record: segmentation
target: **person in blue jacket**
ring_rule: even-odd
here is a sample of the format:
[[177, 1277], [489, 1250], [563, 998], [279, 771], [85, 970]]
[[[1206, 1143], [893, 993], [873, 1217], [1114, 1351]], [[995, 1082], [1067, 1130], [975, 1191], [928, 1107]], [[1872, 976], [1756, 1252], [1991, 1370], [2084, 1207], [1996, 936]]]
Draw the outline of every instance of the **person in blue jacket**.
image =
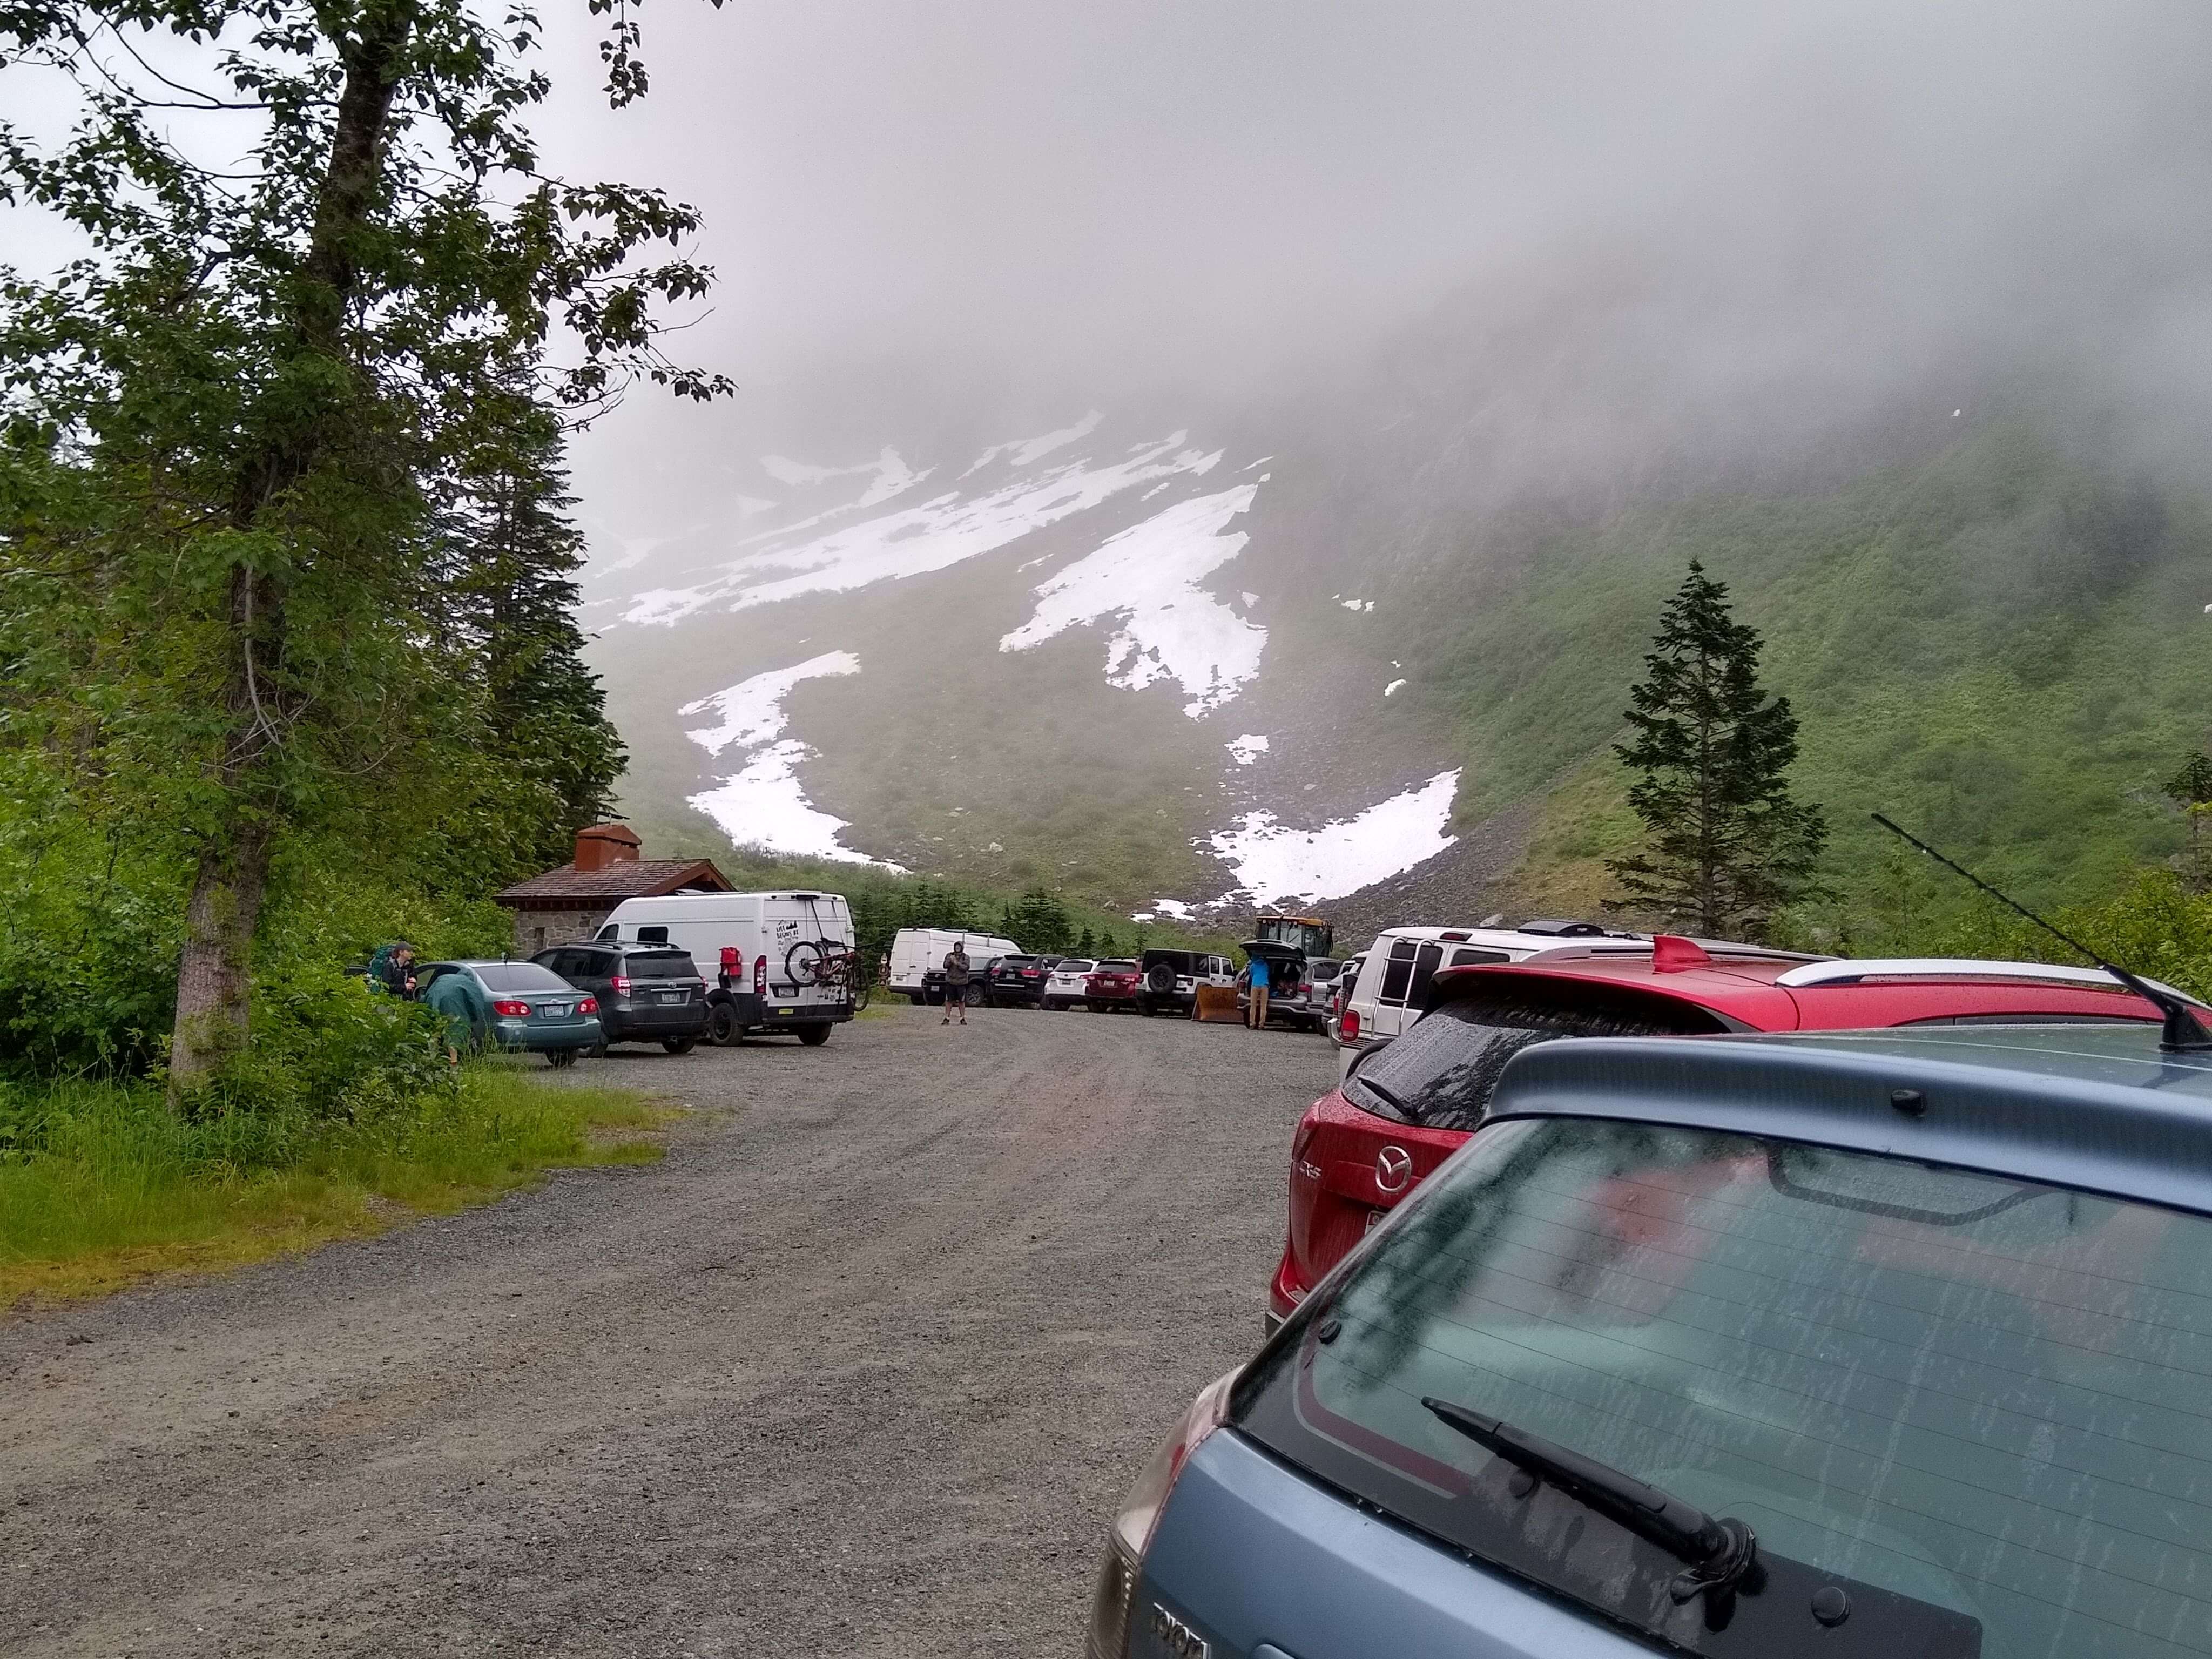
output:
[[1248, 969], [1249, 990], [1248, 1014], [1248, 1024], [1253, 1030], [1264, 1030], [1267, 1023], [1270, 970], [1266, 957], [1255, 955], [1249, 959]]

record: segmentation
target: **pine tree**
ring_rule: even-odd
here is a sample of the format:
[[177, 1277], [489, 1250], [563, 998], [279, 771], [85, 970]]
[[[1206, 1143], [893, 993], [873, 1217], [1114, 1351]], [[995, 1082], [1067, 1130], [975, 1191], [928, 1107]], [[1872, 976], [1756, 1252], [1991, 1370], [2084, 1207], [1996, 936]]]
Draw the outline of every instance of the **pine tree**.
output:
[[566, 438], [557, 418], [518, 388], [503, 420], [465, 456], [452, 483], [444, 519], [452, 571], [450, 588], [460, 626], [478, 656], [491, 726], [490, 744], [543, 797], [536, 836], [525, 860], [532, 871], [565, 860], [578, 830], [611, 815], [614, 787], [628, 759], [618, 734], [605, 715], [601, 684], [581, 659], [582, 636], [574, 618], [580, 592], [573, 577], [585, 559], [584, 537], [574, 524], [563, 459]]
[[2162, 791], [2182, 808], [2189, 819], [2190, 836], [2185, 858], [2186, 882], [2191, 891], [2203, 892], [2206, 884], [2200, 831], [2207, 812], [2212, 810], [2212, 758], [2201, 751], [2192, 752], [2175, 774], [2161, 786]]
[[1694, 559], [1685, 580], [1666, 608], [1646, 664], [1648, 680], [1632, 688], [1626, 720], [1636, 733], [1634, 742], [1614, 747], [1620, 760], [1640, 775], [1628, 797], [1647, 834], [1643, 853], [1607, 863], [1633, 899], [1706, 937], [1761, 936], [1779, 908], [1820, 893], [1814, 873], [1828, 832], [1820, 811], [1791, 799], [1785, 774], [1797, 753], [1797, 724], [1786, 699], [1770, 696], [1757, 682], [1760, 637], [1731, 617], [1725, 585], [1710, 580]]
[[1097, 949], [1092, 931], [1086, 926], [1081, 932], [1077, 940], [1073, 952], [1077, 958], [1096, 960], [1101, 953]]
[[1099, 935], [1097, 946], [1098, 959], [1116, 959], [1121, 955], [1118, 942], [1110, 929], [1104, 929]]

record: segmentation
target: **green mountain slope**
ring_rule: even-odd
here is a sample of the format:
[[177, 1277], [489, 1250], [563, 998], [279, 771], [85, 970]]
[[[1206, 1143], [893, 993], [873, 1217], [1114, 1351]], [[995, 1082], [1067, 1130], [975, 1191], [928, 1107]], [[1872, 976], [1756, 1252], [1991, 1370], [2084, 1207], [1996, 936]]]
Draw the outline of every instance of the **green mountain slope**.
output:
[[2185, 829], [2156, 784], [2212, 725], [2212, 517], [2203, 502], [2072, 458], [2021, 426], [1972, 434], [1924, 464], [1887, 471], [1829, 494], [1778, 499], [1713, 498], [1625, 514], [1598, 526], [1531, 537], [1507, 567], [1425, 580], [1402, 611], [1431, 619], [1408, 646], [1421, 696], [1453, 724], [1468, 760], [1457, 815], [1464, 824], [1532, 794], [1549, 798], [1516, 896], [1594, 902], [1603, 894], [1596, 860], [1633, 833], [1607, 750], [1660, 607], [1693, 556], [1731, 587], [1741, 614], [1767, 635], [1766, 677], [1802, 716], [1801, 792], [1826, 806], [1836, 834], [1828, 867], [1840, 899], [1816, 923], [1850, 933], [1918, 931], [1909, 911], [1948, 912], [1952, 897], [1901, 875], [1893, 845], [1866, 817], [1885, 810], [2037, 903], [2082, 902], [2112, 892], [2132, 869], [2175, 854]]

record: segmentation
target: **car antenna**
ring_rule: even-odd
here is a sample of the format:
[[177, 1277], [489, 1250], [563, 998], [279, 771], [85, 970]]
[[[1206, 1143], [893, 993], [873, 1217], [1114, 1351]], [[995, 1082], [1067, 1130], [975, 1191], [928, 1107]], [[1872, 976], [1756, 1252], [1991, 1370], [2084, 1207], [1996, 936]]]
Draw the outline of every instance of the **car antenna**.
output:
[[2168, 988], [2154, 984], [2121, 967], [2015, 901], [1877, 811], [1870, 814], [1874, 821], [2086, 957], [2128, 989], [2158, 1008], [2163, 1017], [2160, 1048], [2168, 1051], [2212, 1051], [2212, 1036], [2189, 1002]]

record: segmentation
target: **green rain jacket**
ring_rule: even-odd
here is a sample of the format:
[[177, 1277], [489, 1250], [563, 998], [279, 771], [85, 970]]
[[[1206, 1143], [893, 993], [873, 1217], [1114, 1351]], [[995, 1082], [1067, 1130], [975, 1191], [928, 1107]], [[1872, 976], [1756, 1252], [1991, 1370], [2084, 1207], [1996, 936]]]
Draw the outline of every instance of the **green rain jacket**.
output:
[[442, 974], [429, 987], [424, 1000], [429, 1006], [445, 1018], [448, 1046], [465, 1052], [480, 1048], [489, 1036], [494, 1013], [490, 1000], [472, 974], [462, 969]]

